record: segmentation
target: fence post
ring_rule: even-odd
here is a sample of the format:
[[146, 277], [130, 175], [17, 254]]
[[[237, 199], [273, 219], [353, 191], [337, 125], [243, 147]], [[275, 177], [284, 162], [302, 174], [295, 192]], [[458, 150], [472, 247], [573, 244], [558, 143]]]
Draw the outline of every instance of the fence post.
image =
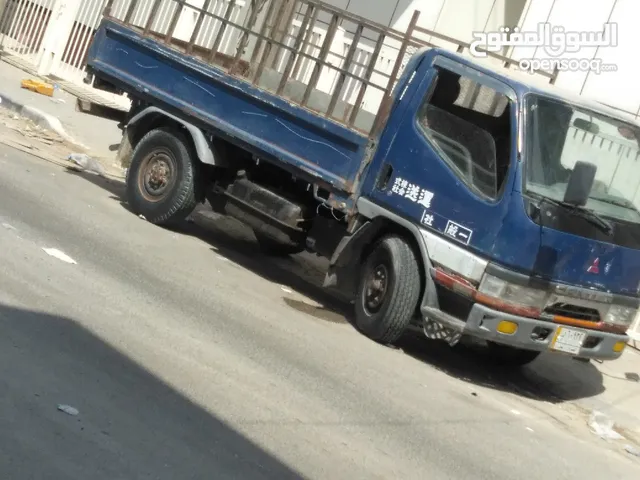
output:
[[48, 21], [41, 46], [37, 63], [37, 69], [38, 75], [46, 76], [56, 71], [66, 48], [75, 19], [81, 5], [82, 0], [56, 0], [52, 8], [51, 15]]

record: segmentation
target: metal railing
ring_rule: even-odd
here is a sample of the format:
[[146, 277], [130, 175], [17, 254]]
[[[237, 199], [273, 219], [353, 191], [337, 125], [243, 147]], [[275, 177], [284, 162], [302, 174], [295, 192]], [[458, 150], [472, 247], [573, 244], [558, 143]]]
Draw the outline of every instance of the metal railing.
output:
[[[201, 8], [183, 0], [150, 0], [136, 0], [132, 0], [127, 9], [112, 9], [116, 0], [107, 0], [104, 17], [135, 29], [140, 33], [225, 70], [230, 74], [283, 97], [294, 103], [374, 137], [390, 112], [393, 90], [413, 50], [435, 46], [419, 37], [426, 35], [453, 43], [459, 53], [469, 48], [470, 44], [418, 27], [419, 11], [415, 11], [405, 32], [401, 32], [350, 13], [317, 0], [255, 0], [250, 3], [242, 24], [233, 12], [237, 10], [237, 0], [228, 0], [225, 12], [211, 10], [212, 0], [203, 0]], [[176, 38], [175, 32], [185, 8], [198, 15], [189, 40]], [[373, 92], [378, 92], [379, 106], [363, 110], [363, 100]], [[501, 61], [508, 67], [518, 61], [489, 52], [490, 56]], [[216, 32], [203, 42], [201, 31], [205, 23]], [[223, 42], [231, 34], [236, 41], [234, 49], [222, 48]], [[553, 82], [558, 73], [539, 72]], [[310, 70], [301, 76], [303, 64]], [[163, 11], [163, 22], [157, 21]], [[331, 82], [323, 81], [328, 77], [334, 78]]]
[[87, 51], [95, 33], [96, 29], [100, 22], [104, 4], [104, 0], [84, 0], [78, 7], [66, 46], [61, 56], [59, 64], [53, 73], [58, 77], [70, 80], [82, 80], [85, 74], [84, 67], [86, 63]]
[[22, 57], [31, 59], [35, 62], [40, 53], [47, 27], [51, 21], [51, 17], [55, 4], [55, 0], [7, 0], [0, 21], [0, 48]]

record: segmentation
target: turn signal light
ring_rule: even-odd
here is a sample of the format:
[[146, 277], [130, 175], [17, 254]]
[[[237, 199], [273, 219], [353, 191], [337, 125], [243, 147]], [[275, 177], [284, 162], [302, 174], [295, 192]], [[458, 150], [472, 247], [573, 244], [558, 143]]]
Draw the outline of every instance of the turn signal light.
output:
[[497, 331], [504, 334], [511, 335], [515, 334], [518, 328], [518, 327], [517, 323], [509, 321], [502, 321], [498, 324], [497, 329]]
[[626, 342], [618, 342], [613, 346], [613, 350], [615, 353], [619, 353], [621, 352], [625, 349], [626, 345]]

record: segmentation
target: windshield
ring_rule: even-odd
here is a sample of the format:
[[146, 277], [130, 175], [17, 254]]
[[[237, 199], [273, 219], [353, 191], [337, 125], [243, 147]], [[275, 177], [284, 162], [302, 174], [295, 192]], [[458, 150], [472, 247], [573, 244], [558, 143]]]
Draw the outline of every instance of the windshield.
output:
[[640, 129], [634, 125], [552, 99], [537, 95], [530, 95], [527, 102], [528, 134], [525, 138], [526, 158], [525, 191], [562, 202], [576, 161], [590, 162], [597, 167], [595, 181], [585, 208], [607, 218], [640, 224], [640, 162]]

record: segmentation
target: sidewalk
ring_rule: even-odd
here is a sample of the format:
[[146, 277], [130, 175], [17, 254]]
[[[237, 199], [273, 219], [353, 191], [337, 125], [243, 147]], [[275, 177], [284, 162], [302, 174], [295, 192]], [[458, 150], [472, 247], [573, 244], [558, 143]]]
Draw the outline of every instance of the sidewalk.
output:
[[34, 108], [60, 120], [65, 132], [76, 141], [87, 147], [91, 155], [113, 164], [116, 155], [109, 147], [120, 143], [122, 133], [117, 127], [117, 122], [81, 113], [76, 110], [76, 97], [60, 89], [56, 91], [53, 98], [29, 91], [20, 87], [22, 80], [36, 77], [4, 61], [0, 61], [0, 77], [2, 81], [0, 85], [0, 97], [5, 97], [16, 103]]
[[622, 357], [617, 360], [600, 364], [592, 362], [602, 375], [603, 392], [593, 397], [580, 400], [576, 403], [591, 411], [597, 410], [605, 414], [615, 421], [616, 425], [621, 429], [621, 433], [640, 443], [640, 352], [628, 346]]

